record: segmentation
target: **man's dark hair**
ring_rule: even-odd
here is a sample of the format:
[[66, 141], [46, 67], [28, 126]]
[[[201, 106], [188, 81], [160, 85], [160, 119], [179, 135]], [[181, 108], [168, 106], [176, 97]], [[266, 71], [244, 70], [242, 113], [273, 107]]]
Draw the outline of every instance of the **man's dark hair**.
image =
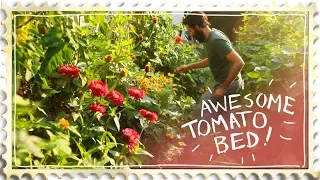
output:
[[203, 11], [193, 11], [191, 12], [187, 12], [183, 19], [183, 23], [184, 25], [188, 25], [191, 28], [195, 28], [196, 24], [197, 25], [202, 28], [207, 27], [205, 26], [210, 26], [210, 24], [206, 15]]

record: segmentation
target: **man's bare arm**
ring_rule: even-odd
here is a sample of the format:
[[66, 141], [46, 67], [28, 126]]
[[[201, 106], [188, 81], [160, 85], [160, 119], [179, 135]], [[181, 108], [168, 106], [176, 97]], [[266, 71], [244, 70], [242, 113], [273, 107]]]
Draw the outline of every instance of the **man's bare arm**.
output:
[[225, 81], [223, 82], [222, 87], [223, 89], [227, 89], [231, 83], [235, 80], [237, 76], [240, 72], [244, 66], [245, 63], [236, 51], [233, 51], [229, 53], [226, 58], [232, 64], [231, 67], [230, 71]]
[[192, 69], [206, 68], [209, 65], [208, 58], [206, 58], [202, 60], [197, 62], [186, 65], [183, 65], [177, 68], [178, 72], [182, 73]]

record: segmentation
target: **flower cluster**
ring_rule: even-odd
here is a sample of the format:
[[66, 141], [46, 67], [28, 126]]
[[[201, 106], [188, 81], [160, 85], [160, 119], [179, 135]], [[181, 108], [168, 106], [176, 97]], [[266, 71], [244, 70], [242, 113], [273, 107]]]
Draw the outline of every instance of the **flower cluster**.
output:
[[63, 118], [62, 118], [58, 120], [58, 124], [64, 128], [65, 129], [66, 129], [70, 126], [70, 122], [67, 120]]
[[124, 99], [123, 95], [119, 92], [115, 90], [114, 90], [107, 95], [107, 96], [109, 100], [113, 102], [116, 106], [119, 106], [123, 104], [124, 100]]
[[146, 118], [148, 123], [156, 123], [158, 119], [158, 115], [154, 112], [151, 112], [144, 109], [141, 109], [139, 112], [142, 117]]
[[106, 113], [106, 107], [101, 105], [101, 104], [94, 102], [89, 108], [90, 111], [96, 112], [100, 112], [103, 117]]
[[145, 92], [145, 94], [149, 94], [149, 91], [154, 90], [157, 92], [158, 92], [162, 89], [166, 87], [171, 87], [172, 85], [173, 80], [172, 77], [174, 77], [174, 74], [168, 73], [168, 76], [163, 75], [165, 74], [155, 75], [150, 75], [152, 76], [145, 78], [147, 77], [137, 77], [137, 80], [140, 81], [141, 81], [141, 87]]
[[129, 144], [128, 145], [127, 151], [130, 152], [134, 151], [137, 146], [139, 145], [140, 141], [140, 136], [134, 129], [128, 128], [126, 128], [122, 130], [123, 136], [125, 142]]
[[182, 44], [183, 42], [183, 38], [180, 36], [175, 36], [174, 39], [177, 44]]
[[139, 88], [135, 87], [132, 88], [131, 87], [128, 91], [128, 94], [134, 98], [135, 100], [139, 100], [143, 99], [145, 94], [143, 90]]
[[72, 77], [78, 78], [79, 76], [80, 71], [79, 70], [77, 67], [73, 66], [72, 66], [65, 65], [61, 66], [59, 70], [59, 74], [62, 74], [69, 78], [74, 78]]
[[106, 84], [100, 80], [93, 80], [91, 81], [90, 81], [88, 85], [88, 89], [90, 89], [93, 95], [96, 96], [102, 96], [104, 97], [108, 95], [108, 88]]

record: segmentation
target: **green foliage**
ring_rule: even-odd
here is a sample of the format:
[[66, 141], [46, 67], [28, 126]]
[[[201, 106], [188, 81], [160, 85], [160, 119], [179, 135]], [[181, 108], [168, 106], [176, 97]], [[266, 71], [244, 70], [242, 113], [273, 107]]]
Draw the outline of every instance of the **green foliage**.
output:
[[[123, 12], [110, 12], [114, 14], [106, 16], [100, 12], [91, 12], [99, 15], [34, 17], [18, 16], [16, 20], [18, 36], [14, 63], [16, 80], [13, 94], [14, 102], [15, 138], [14, 167], [48, 165], [81, 166], [103, 166], [141, 165], [156, 156], [148, 150], [166, 148], [168, 144], [159, 143], [169, 134], [176, 136], [182, 134], [180, 126], [190, 120], [193, 107], [206, 87], [214, 85], [210, 69], [196, 70], [181, 74], [176, 71], [178, 66], [200, 60], [200, 54], [195, 45], [177, 43], [174, 38], [182, 29], [183, 25], [173, 26], [170, 15], [154, 15], [158, 12], [145, 12], [141, 14], [120, 15]], [[303, 18], [298, 16], [244, 16], [244, 26], [239, 29], [235, 47], [247, 64], [243, 71], [246, 88], [242, 93], [268, 91], [266, 86], [272, 78], [276, 84], [295, 78], [302, 72], [303, 44]], [[95, 97], [88, 87], [91, 80], [100, 80], [108, 86], [109, 92], [115, 90], [123, 95], [124, 103], [118, 106], [106, 97]], [[139, 143], [129, 151], [129, 143], [124, 139], [122, 131], [126, 128], [133, 128], [141, 137]], [[79, 77], [69, 78], [58, 72], [62, 65], [71, 65], [79, 70]], [[146, 94], [143, 100], [136, 100], [127, 93], [131, 87], [140, 87]], [[150, 123], [138, 113], [142, 109], [157, 113], [158, 119], [156, 123]], [[105, 114], [89, 110], [94, 101], [107, 108]], [[34, 12], [34, 14], [49, 15], [64, 14], [79, 14], [79, 12]], [[283, 79], [283, 72], [294, 75]]]
[[[177, 75], [176, 68], [181, 64], [198, 60], [198, 55], [192, 45], [175, 43], [174, 37], [182, 27], [171, 25], [170, 15], [153, 16], [144, 14], [138, 16], [134, 15], [122, 16], [88, 15], [83, 17], [73, 16], [60, 16], [41, 18], [20, 18], [18, 32], [22, 33], [19, 29], [26, 29], [28, 33], [17, 41], [16, 57], [17, 63], [16, 75], [19, 82], [14, 82], [17, 86], [14, 95], [17, 99], [15, 122], [15, 127], [17, 131], [16, 152], [16, 166], [59, 165], [82, 166], [113, 166], [142, 164], [146, 157], [154, 157], [143, 144], [148, 139], [159, 140], [167, 131], [168, 127], [178, 127], [184, 122], [183, 118], [192, 110], [193, 99], [200, 95], [199, 91], [196, 87], [203, 83], [206, 78], [194, 72], [183, 75]], [[124, 103], [118, 106], [106, 97], [95, 97], [88, 88], [88, 83], [93, 80], [100, 80], [107, 84], [109, 91], [116, 90], [124, 96]], [[129, 127], [137, 131], [141, 136], [140, 143], [131, 152], [127, 151], [129, 145], [123, 138], [122, 130]], [[79, 69], [79, 77], [69, 78], [58, 72], [62, 65], [71, 65]], [[139, 87], [145, 90], [146, 95], [144, 99], [138, 101], [129, 96], [128, 90], [133, 87]], [[157, 123], [153, 124], [139, 114], [139, 109], [146, 109], [159, 115]], [[90, 110], [90, 106], [96, 101], [106, 108], [106, 115]], [[150, 89], [143, 86], [142, 82], [151, 77], [156, 77], [160, 80]], [[39, 12], [44, 15], [62, 14], [62, 12]], [[151, 72], [144, 72], [147, 64], [151, 67]], [[156, 23], [151, 20], [155, 17], [159, 18]], [[143, 34], [144, 40], [139, 39], [139, 34]], [[29, 137], [32, 141], [25, 143]], [[160, 82], [166, 78], [166, 83]]]
[[243, 71], [243, 77], [245, 81], [245, 90], [241, 93], [258, 92], [266, 92], [272, 90], [267, 85], [273, 78], [273, 82], [282, 85], [286, 83], [284, 81], [292, 82], [292, 81], [301, 75], [304, 66], [303, 61], [304, 42], [305, 38], [304, 31], [304, 16], [282, 15], [275, 15], [271, 12], [259, 12], [266, 15], [259, 16], [245, 15], [243, 19], [243, 26], [240, 27], [237, 33], [237, 39], [234, 47], [244, 60], [246, 64]]

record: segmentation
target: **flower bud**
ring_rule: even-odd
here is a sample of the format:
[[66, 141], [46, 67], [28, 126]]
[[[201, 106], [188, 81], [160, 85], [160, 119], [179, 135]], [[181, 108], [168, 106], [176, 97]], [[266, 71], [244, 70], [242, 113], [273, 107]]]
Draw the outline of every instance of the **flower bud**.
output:
[[105, 58], [106, 63], [112, 62], [113, 58], [112, 55], [106, 55]]
[[144, 36], [141, 34], [139, 34], [138, 37], [141, 41], [144, 40]]
[[153, 17], [152, 20], [152, 22], [156, 24], [158, 22], [158, 18], [157, 17]]
[[120, 73], [120, 77], [126, 77], [127, 75], [128, 70], [126, 68], [122, 68], [124, 69], [121, 69]]
[[150, 72], [151, 67], [148, 63], [146, 66], [145, 64], [145, 72]]

